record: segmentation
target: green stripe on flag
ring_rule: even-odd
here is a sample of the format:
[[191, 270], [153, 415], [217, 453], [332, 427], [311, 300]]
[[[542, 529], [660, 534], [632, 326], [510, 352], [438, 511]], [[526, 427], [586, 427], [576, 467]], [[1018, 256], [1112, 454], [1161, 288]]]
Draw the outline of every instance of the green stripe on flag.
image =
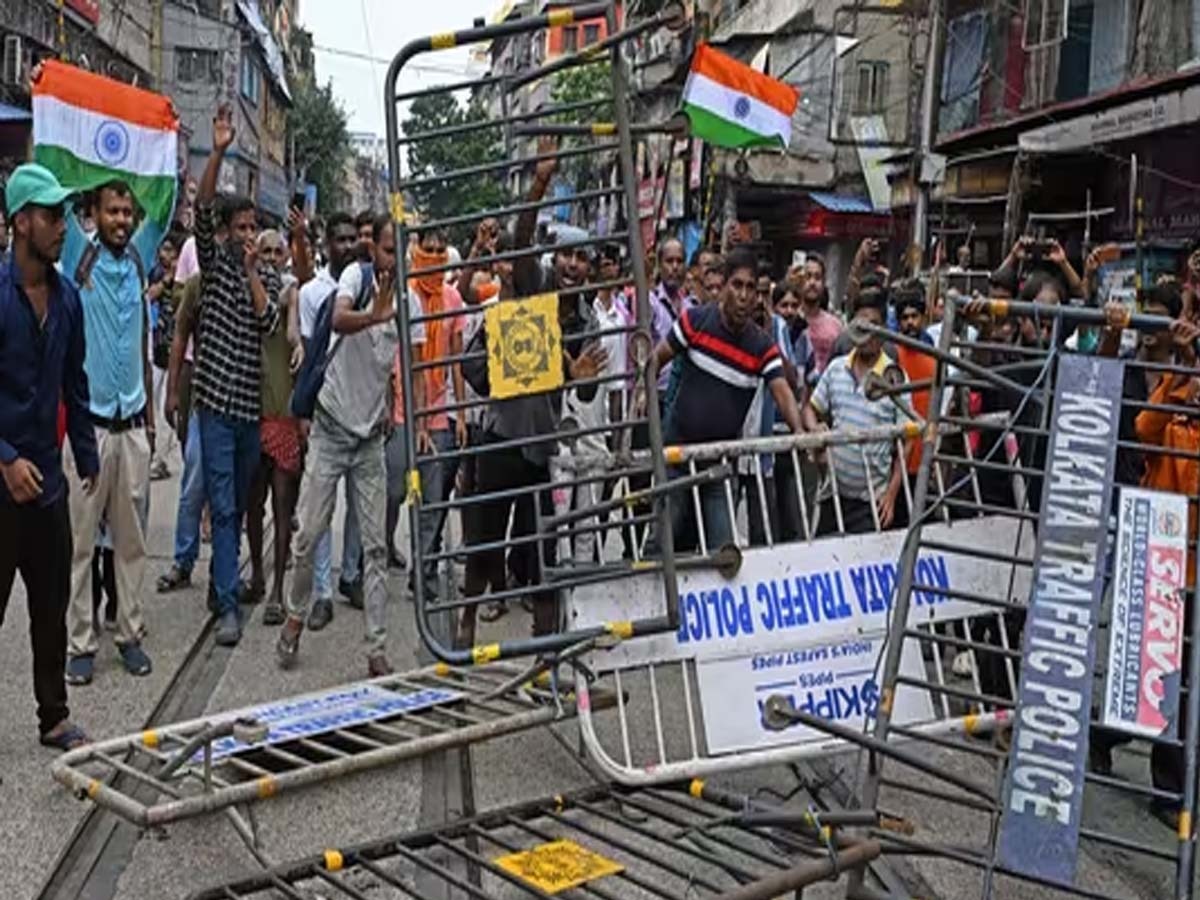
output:
[[742, 126], [716, 115], [704, 108], [693, 104], [685, 103], [683, 109], [691, 123], [693, 136], [716, 146], [732, 149], [760, 146], [770, 146], [779, 147], [784, 145], [778, 135], [766, 135], [747, 129]]
[[177, 179], [169, 176], [149, 176], [137, 175], [124, 170], [105, 167], [81, 159], [62, 147], [50, 145], [34, 145], [34, 160], [51, 170], [63, 186], [76, 191], [88, 191], [114, 180], [119, 180], [128, 184], [133, 195], [147, 217], [165, 229], [169, 225], [176, 199]]

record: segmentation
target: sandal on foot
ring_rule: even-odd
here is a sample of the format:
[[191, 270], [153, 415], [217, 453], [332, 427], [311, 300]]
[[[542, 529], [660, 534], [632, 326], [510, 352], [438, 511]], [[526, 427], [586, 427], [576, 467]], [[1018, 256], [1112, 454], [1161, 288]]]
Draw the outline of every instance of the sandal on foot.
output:
[[94, 674], [94, 654], [83, 654], [69, 658], [66, 669], [66, 680], [68, 684], [76, 686], [88, 685], [92, 682]]
[[40, 736], [39, 741], [41, 745], [64, 752], [76, 749], [91, 743], [90, 739], [82, 729], [72, 723], [67, 723], [66, 727], [58, 730], [53, 729], [49, 732]]

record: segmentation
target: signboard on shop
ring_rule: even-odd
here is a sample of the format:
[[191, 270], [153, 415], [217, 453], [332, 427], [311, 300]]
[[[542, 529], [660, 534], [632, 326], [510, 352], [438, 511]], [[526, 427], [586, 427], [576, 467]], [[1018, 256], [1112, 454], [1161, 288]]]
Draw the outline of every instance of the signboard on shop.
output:
[[1088, 744], [1096, 639], [1104, 580], [1103, 567], [1114, 472], [1124, 369], [1123, 360], [1070, 354], [1060, 358], [1050, 426], [1034, 563], [1033, 588], [1026, 615], [1020, 683], [996, 849], [998, 864], [1010, 871], [1067, 886], [1074, 884]]
[[1177, 736], [1184, 634], [1184, 597], [1187, 556], [1187, 498], [1183, 495], [1123, 487], [1120, 494], [1107, 677], [1103, 716], [1104, 725], [1144, 737], [1173, 739]]
[[[741, 654], [783, 651], [887, 631], [890, 606], [898, 578], [897, 565], [905, 534], [903, 530], [843, 536], [746, 550], [739, 573], [729, 581], [714, 570], [685, 570], [678, 573], [680, 624], [677, 632], [640, 638], [595, 655], [592, 663], [602, 671], [613, 667], [685, 659], [721, 658]], [[1028, 568], [960, 554], [930, 550], [919, 555], [916, 572], [917, 584], [998, 598], [997, 587], [1008, 590], [1007, 600], [1024, 603], [1030, 587]], [[571, 595], [572, 625], [578, 628], [663, 614], [662, 577], [655, 572], [629, 578], [618, 592], [610, 584], [575, 588]], [[924, 538], [949, 546], [987, 546], [1028, 558], [1033, 546], [1032, 529], [1010, 517], [987, 517], [926, 526]], [[995, 609], [949, 598], [943, 592], [918, 590], [913, 592], [910, 621], [915, 624], [993, 613]]]
[[[797, 709], [859, 731], [873, 722], [880, 694], [877, 669], [886, 636], [879, 634], [817, 645], [726, 659], [707, 659], [697, 662], [697, 674], [708, 750], [715, 754], [830, 739], [827, 734], [798, 724], [778, 732], [762, 726], [762, 706], [771, 695], [787, 696]], [[933, 720], [934, 712], [929, 692], [903, 687], [896, 692], [891, 719], [899, 725]], [[919, 647], [915, 641], [904, 641], [901, 659], [901, 674], [918, 680], [925, 676]]]
[[1021, 151], [1049, 153], [1089, 149], [1097, 145], [1123, 140], [1194, 122], [1200, 118], [1200, 85], [1193, 85], [1183, 89], [1136, 100], [1115, 106], [1093, 114], [1080, 116], [1025, 131], [1017, 138]]

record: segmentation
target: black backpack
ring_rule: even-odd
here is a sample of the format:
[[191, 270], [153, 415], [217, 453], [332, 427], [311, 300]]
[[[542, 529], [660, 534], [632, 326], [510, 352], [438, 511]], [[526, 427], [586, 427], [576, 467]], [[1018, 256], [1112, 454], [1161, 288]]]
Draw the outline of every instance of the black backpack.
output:
[[[327, 368], [344, 339], [339, 336], [330, 347], [330, 341], [333, 330], [332, 319], [338, 293], [336, 286], [323, 302], [315, 320], [312, 334], [306, 343], [304, 361], [296, 376], [290, 403], [290, 411], [293, 416], [301, 419], [312, 420], [318, 396], [323, 385]], [[373, 266], [368, 263], [352, 263], [362, 267], [360, 289], [353, 306], [354, 310], [362, 310], [371, 300], [374, 281]]]

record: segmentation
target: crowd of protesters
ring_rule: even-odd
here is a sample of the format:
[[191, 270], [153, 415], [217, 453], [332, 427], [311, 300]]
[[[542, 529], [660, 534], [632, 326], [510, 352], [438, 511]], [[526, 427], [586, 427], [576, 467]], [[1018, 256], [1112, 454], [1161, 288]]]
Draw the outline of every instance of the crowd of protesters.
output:
[[[892, 436], [796, 451], [742, 453], [728, 472], [709, 478], [720, 454], [668, 467], [669, 477], [694, 479], [695, 500], [671, 503], [670, 543], [680, 553], [737, 542], [742, 519], [750, 545], [900, 528], [912, 520], [910, 483], [922, 460], [917, 441], [898, 439], [907, 420], [929, 416], [930, 389], [913, 387], [899, 403], [873, 389], [890, 381], [931, 382], [937, 365], [930, 352], [941, 340], [946, 304], [955, 300], [937, 257], [932, 278], [896, 277], [881, 264], [879, 244], [866, 239], [854, 258], [843, 297], [831, 297], [824, 260], [813, 254], [778, 272], [748, 246], [701, 247], [688, 260], [681, 240], [662, 236], [652, 255], [648, 355], [636, 359], [636, 305], [629, 260], [620, 244], [550, 247], [544, 260], [532, 251], [540, 207], [557, 168], [551, 146], [541, 149], [524, 210], [511, 224], [485, 218], [461, 260], [439, 228], [416, 226], [402, 248], [391, 217], [334, 212], [318, 228], [294, 210], [284, 230], [262, 230], [252, 201], [217, 194], [218, 173], [235, 131], [224, 108], [214, 119], [213, 146], [195, 201], [194, 232], [160, 231], [138, 214], [127, 185], [112, 181], [85, 197], [70, 197], [40, 165], [23, 165], [7, 180], [0, 264], [0, 594], [5, 604], [18, 571], [28, 594], [41, 742], [65, 750], [88, 739], [68, 717], [66, 686], [93, 682], [101, 633], [112, 630], [121, 664], [134, 677], [153, 670], [143, 610], [150, 482], [167, 477], [175, 446], [182, 458], [172, 564], [155, 580], [159, 594], [190, 587], [207, 530], [212, 544], [207, 590], [218, 645], [238, 644], [250, 606], [261, 603], [261, 624], [278, 629], [276, 659], [285, 669], [298, 663], [304, 633], [324, 630], [335, 614], [332, 526], [340, 486], [346, 498], [338, 592], [364, 615], [365, 674], [388, 674], [388, 570], [409, 569], [409, 588], [437, 592], [451, 527], [460, 532], [465, 574], [455, 644], [474, 646], [479, 618], [494, 622], [521, 595], [536, 637], [562, 629], [563, 609], [543, 569], [661, 553], [664, 538], [644, 502], [630, 502], [625, 525], [608, 517], [616, 480], [604, 465], [625, 433], [633, 451], [648, 447], [647, 412], [656, 404], [665, 444], [687, 446], [791, 434], [867, 429]], [[1145, 365], [1128, 369], [1117, 480], [1192, 495], [1200, 488], [1200, 423], [1183, 411], [1200, 401], [1193, 282], [1200, 278], [1200, 260], [1143, 292], [1142, 309], [1174, 320], [1169, 330], [1131, 335], [1124, 305], [1109, 302], [1104, 326], [1055, 331], [1052, 317], [1000, 314], [983, 297], [1101, 305], [1099, 275], [1107, 247], [1089, 253], [1079, 275], [1058, 243], [1022, 239], [961, 308], [973, 363], [995, 367], [1057, 340], [1065, 352], [1131, 356]], [[548, 294], [557, 298], [562, 388], [492, 397], [488, 304]], [[1038, 507], [1041, 482], [994, 467], [976, 469], [975, 509]], [[959, 453], [1038, 470], [1045, 440], [967, 430]], [[1000, 387], [945, 391], [945, 410], [1030, 416], [1033, 406]], [[1022, 622], [1014, 613], [967, 623], [975, 641], [1017, 645]], [[600, 510], [563, 543], [537, 529], [556, 508]], [[411, 544], [422, 566], [410, 566], [396, 540], [404, 502], [420, 503]], [[1163, 749], [1154, 758], [1154, 782], [1168, 788], [1180, 779], [1181, 759]], [[1007, 696], [1004, 666], [981, 655], [983, 693]], [[556, 459], [596, 459], [572, 468], [561, 490]], [[250, 546], [249, 578], [239, 575], [243, 530]], [[1092, 764], [1104, 770], [1108, 745], [1099, 740]], [[628, 490], [650, 485], [645, 471], [629, 476]], [[400, 253], [410, 282], [395, 284]], [[274, 536], [266, 554], [268, 497]]]

